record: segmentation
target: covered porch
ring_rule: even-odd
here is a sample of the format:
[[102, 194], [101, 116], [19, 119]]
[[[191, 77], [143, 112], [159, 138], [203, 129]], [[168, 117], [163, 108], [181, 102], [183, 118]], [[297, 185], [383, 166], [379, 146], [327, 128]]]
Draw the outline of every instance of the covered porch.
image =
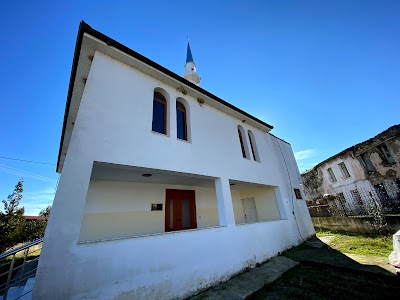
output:
[[243, 224], [279, 220], [286, 218], [279, 192], [277, 187], [249, 183], [233, 180], [224, 180], [214, 177], [132, 166], [119, 165], [99, 162], [94, 162], [91, 174], [78, 241], [80, 243], [148, 236], [228, 226], [238, 224]]

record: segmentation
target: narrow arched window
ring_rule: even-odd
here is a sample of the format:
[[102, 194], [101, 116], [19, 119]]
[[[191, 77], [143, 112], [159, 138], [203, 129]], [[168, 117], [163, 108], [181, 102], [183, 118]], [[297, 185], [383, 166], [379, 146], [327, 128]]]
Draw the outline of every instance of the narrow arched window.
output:
[[177, 127], [177, 137], [182, 140], [188, 140], [187, 129], [187, 118], [186, 109], [184, 105], [181, 102], [177, 101], [176, 104]]
[[260, 161], [259, 158], [257, 147], [255, 139], [253, 132], [249, 130], [248, 133], [249, 140], [253, 158], [254, 160], [259, 162]]
[[238, 132], [241, 148], [243, 157], [246, 158], [247, 158], [244, 144], [242, 133], [240, 129], [241, 128], [238, 128]]
[[152, 127], [152, 131], [164, 134], [166, 134], [167, 120], [167, 103], [166, 99], [162, 94], [158, 92], [154, 92], [153, 107], [153, 116]]

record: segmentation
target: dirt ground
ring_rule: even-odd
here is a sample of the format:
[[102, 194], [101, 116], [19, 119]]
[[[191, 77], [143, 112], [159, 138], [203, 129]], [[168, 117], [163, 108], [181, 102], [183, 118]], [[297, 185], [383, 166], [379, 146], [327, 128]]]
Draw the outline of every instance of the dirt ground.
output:
[[319, 264], [317, 263], [303, 263], [298, 266], [285, 273], [280, 279], [266, 286], [250, 298], [255, 300], [266, 299], [353, 299], [398, 299], [400, 294], [400, 283], [399, 278], [390, 276], [338, 267]]

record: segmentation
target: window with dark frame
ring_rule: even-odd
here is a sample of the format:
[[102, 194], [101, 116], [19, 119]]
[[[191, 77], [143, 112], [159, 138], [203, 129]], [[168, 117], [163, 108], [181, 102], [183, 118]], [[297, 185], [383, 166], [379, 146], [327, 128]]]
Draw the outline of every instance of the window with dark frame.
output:
[[341, 170], [342, 174], [344, 178], [348, 178], [351, 177], [344, 162], [338, 164]]
[[250, 143], [252, 153], [254, 161], [259, 161], [258, 154], [257, 156], [256, 149], [256, 145], [255, 143], [254, 136], [250, 130], [248, 131], [248, 135]]
[[153, 132], [157, 132], [162, 134], [166, 134], [167, 132], [166, 128], [167, 122], [167, 101], [165, 97], [160, 93], [158, 92], [154, 92], [153, 107], [153, 111], [152, 130]]
[[183, 140], [188, 140], [187, 133], [187, 122], [186, 109], [184, 105], [181, 102], [177, 101], [176, 104], [177, 125], [177, 138]]
[[328, 168], [327, 171], [329, 176], [329, 180], [332, 182], [336, 182], [337, 180], [332, 169], [333, 168]]
[[244, 145], [244, 141], [243, 140], [242, 134], [239, 128], [238, 129], [238, 133], [241, 146], [242, 154], [244, 158], [247, 158], [245, 149]]
[[296, 199], [302, 199], [302, 197], [300, 189], [294, 188], [294, 192], [296, 197]]

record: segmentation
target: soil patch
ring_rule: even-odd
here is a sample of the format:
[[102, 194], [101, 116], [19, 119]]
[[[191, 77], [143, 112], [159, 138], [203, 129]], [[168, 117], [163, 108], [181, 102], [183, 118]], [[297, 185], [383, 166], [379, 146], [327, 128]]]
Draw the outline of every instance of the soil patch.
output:
[[357, 271], [349, 269], [325, 265], [321, 265], [303, 262], [303, 263], [292, 269], [286, 273], [279, 279], [272, 283], [265, 286], [249, 299], [336, 299], [396, 299], [400, 294], [400, 282], [399, 278], [371, 273]]

